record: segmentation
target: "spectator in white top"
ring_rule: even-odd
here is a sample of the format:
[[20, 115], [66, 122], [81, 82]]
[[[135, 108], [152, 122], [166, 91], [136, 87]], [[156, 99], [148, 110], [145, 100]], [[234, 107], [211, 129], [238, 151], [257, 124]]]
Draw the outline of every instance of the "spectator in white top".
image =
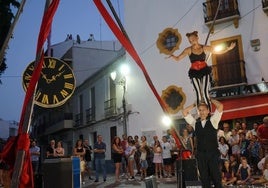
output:
[[171, 168], [172, 162], [171, 153], [172, 147], [170, 143], [168, 142], [167, 141], [167, 136], [163, 136], [162, 139], [163, 143], [162, 144], [162, 152], [164, 168], [164, 173], [165, 173], [164, 177], [166, 177], [170, 178], [171, 176]]
[[37, 174], [39, 170], [39, 165], [40, 149], [41, 148], [36, 145], [36, 141], [34, 140], [31, 141], [31, 146], [29, 150], [30, 152], [31, 157], [32, 167], [34, 174]]
[[254, 123], [253, 124], [253, 129], [250, 130], [250, 134], [253, 136], [253, 135], [257, 136], [258, 123], [256, 122]]
[[128, 142], [129, 145], [126, 151], [128, 151], [128, 153], [125, 152], [126, 156], [128, 160], [128, 170], [130, 178], [127, 180], [133, 181], [131, 180], [135, 180], [134, 175], [134, 161], [135, 163], [134, 156], [136, 151], [135, 142], [136, 141], [132, 140]]
[[236, 159], [239, 159], [240, 157], [240, 138], [238, 132], [238, 131], [236, 128], [232, 130], [232, 135], [229, 140], [228, 142], [231, 148], [232, 152], [232, 154], [236, 156]]
[[224, 137], [224, 131], [222, 129], [218, 128], [217, 133], [217, 138], [218, 142], [220, 137]]
[[222, 165], [224, 164], [224, 161], [229, 159], [228, 153], [229, 149], [229, 145], [228, 147], [227, 142], [225, 138], [226, 137], [220, 137], [219, 141], [219, 145], [220, 157]]
[[224, 122], [226, 123], [223, 123], [223, 126], [224, 136], [227, 142], [228, 142], [232, 134], [231, 130], [230, 132], [230, 127], [228, 123]]
[[259, 162], [257, 166], [258, 166], [259, 170], [263, 171], [264, 167], [264, 164], [267, 163], [268, 163], [268, 155], [266, 155], [266, 156], [262, 158]]

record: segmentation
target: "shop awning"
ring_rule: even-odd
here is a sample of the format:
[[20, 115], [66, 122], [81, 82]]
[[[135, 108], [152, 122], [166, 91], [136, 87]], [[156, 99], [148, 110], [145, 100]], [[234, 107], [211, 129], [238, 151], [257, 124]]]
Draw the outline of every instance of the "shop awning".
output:
[[237, 98], [230, 98], [222, 99], [221, 102], [223, 103], [224, 107], [224, 112], [222, 117], [222, 121], [227, 120], [229, 120], [241, 118], [255, 116], [264, 115], [268, 114], [268, 93], [264, 93], [262, 94], [257, 94], [244, 96]]

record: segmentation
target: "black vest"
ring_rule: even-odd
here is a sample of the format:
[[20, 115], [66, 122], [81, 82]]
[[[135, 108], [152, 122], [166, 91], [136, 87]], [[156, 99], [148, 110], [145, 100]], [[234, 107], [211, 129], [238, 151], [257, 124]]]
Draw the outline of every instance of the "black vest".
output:
[[197, 151], [204, 152], [209, 152], [218, 151], [218, 144], [217, 135], [217, 131], [213, 126], [209, 118], [206, 122], [204, 128], [202, 126], [201, 121], [202, 120], [198, 119], [195, 126], [195, 132], [197, 140]]

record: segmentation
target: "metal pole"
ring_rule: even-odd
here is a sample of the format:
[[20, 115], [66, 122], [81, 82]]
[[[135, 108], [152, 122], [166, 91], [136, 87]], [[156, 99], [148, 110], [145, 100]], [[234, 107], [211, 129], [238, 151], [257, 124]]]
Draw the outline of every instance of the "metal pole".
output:
[[126, 81], [124, 77], [123, 86], [123, 96], [122, 100], [123, 110], [123, 132], [126, 136], [127, 134], [127, 116], [126, 101], [125, 97], [126, 87]]
[[207, 45], [208, 39], [213, 27], [214, 27], [215, 22], [218, 15], [219, 9], [221, 5], [222, 0], [219, 0], [219, 2], [215, 15], [212, 23], [209, 29], [209, 30], [205, 43], [205, 45]]
[[[16, 160], [14, 166], [14, 171], [12, 175], [11, 186], [11, 188], [18, 188], [20, 184], [20, 179], [25, 157], [25, 152], [22, 148], [22, 150], [19, 150], [16, 155]], [[29, 101], [29, 102], [26, 107], [25, 115], [22, 127], [22, 133], [28, 133], [31, 123], [31, 119], [33, 111], [34, 101], [35, 91], [34, 93]], [[41, 55], [43, 48], [42, 48], [40, 52], [37, 54], [35, 62], [35, 67], [37, 66], [37, 62], [39, 62], [41, 57]], [[46, 0], [45, 11], [49, 6], [51, 4], [52, 0]], [[36, 84], [35, 89], [37, 85], [38, 84]]]
[[7, 49], [8, 43], [11, 37], [16, 24], [22, 11], [23, 11], [23, 7], [24, 7], [26, 0], [22, 0], [20, 4], [20, 6], [17, 12], [13, 22], [11, 25], [6, 38], [1, 49], [0, 50], [0, 65], [2, 64], [4, 57], [5, 51], [6, 47]]
[[131, 44], [131, 42], [128, 35], [121, 22], [119, 17], [118, 16], [110, 0], [106, 0], [106, 1], [110, 8], [114, 16], [116, 21], [117, 21], [118, 25], [120, 28], [122, 32], [128, 40], [130, 42]]

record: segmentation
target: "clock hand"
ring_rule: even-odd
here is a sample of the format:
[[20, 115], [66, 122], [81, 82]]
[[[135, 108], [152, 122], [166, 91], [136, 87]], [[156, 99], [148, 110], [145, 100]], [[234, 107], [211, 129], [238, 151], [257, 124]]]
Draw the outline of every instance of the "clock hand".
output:
[[63, 71], [59, 73], [55, 76], [57, 77], [60, 77], [65, 71]]
[[50, 84], [51, 82], [56, 81], [56, 78], [61, 76], [64, 72], [63, 70], [62, 72], [61, 72], [57, 74], [52, 76], [50, 80], [49, 78], [47, 83]]
[[44, 78], [48, 84], [50, 82], [46, 75], [42, 72], [41, 71], [42, 78]]
[[54, 74], [51, 79], [48, 79], [48, 84], [49, 84], [57, 79], [55, 78]]

